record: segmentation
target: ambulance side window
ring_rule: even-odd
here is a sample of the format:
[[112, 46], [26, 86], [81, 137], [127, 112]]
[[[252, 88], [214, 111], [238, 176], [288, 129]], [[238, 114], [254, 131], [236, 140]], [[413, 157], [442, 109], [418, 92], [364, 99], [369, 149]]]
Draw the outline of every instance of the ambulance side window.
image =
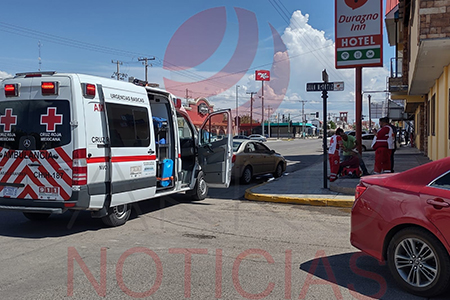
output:
[[107, 106], [107, 110], [111, 147], [148, 147], [150, 144], [150, 135], [148, 111], [146, 108], [140, 107], [116, 104], [109, 103]]
[[189, 127], [188, 122], [183, 116], [179, 115], [177, 116], [178, 130], [180, 139], [191, 138], [193, 138], [193, 133], [191, 128]]

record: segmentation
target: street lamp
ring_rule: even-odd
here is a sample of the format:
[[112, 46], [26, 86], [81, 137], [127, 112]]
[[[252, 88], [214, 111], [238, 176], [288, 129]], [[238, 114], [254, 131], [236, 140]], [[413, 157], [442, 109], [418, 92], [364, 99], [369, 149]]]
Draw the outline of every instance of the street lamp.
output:
[[239, 135], [239, 122], [238, 105], [238, 88], [241, 86], [237, 85], [236, 86], [236, 119], [235, 117], [236, 121], [236, 135]]

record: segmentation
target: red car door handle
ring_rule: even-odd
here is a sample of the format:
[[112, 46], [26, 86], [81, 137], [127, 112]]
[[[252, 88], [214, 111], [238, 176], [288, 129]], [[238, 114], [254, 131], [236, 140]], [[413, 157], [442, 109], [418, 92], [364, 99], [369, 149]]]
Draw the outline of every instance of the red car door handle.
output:
[[444, 201], [441, 199], [437, 200], [439, 199], [429, 199], [428, 198], [427, 203], [436, 207], [442, 207], [440, 208], [446, 207], [450, 207], [450, 205], [449, 203]]

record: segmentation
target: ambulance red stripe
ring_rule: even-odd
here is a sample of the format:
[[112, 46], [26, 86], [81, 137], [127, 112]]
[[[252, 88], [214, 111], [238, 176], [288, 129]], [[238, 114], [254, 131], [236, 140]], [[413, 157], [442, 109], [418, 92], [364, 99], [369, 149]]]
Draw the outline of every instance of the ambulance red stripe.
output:
[[[65, 190], [61, 187], [53, 177], [50, 176], [45, 178], [53, 187], [59, 187], [60, 191], [60, 196], [65, 200], [66, 200], [70, 199], [70, 195], [67, 194]], [[49, 172], [42, 166], [38, 168], [41, 173]], [[46, 185], [41, 185], [44, 186]]]
[[[115, 163], [120, 162], [128, 162], [156, 160], [156, 155], [144, 155], [142, 156], [116, 156], [111, 158], [111, 162]], [[109, 162], [109, 157], [92, 157], [87, 159], [87, 163], [89, 164], [94, 163], [102, 163]]]
[[123, 156], [113, 157], [111, 158], [111, 162], [115, 163], [118, 162], [128, 162], [141, 161], [156, 160], [156, 155], [144, 155], [142, 156]]
[[61, 173], [63, 174], [62, 178], [70, 187], [72, 184], [72, 180], [68, 174], [64, 171], [61, 165], [57, 162], [56, 162], [54, 158], [48, 158], [46, 161], [49, 163], [56, 173]]
[[38, 199], [38, 196], [33, 190], [30, 186], [26, 186], [24, 190], [19, 194], [18, 198], [24, 198], [28, 195], [30, 195], [32, 199]]
[[71, 169], [72, 167], [72, 158], [60, 147], [54, 149], [58, 154]]
[[[20, 164], [22, 163], [23, 159], [24, 158], [16, 158], [11, 166], [6, 170], [5, 174], [0, 180], [0, 182], [7, 182], [8, 180], [15, 171]], [[0, 187], [0, 192], [3, 188], [4, 187]]]
[[109, 162], [109, 157], [90, 157], [92, 158], [87, 158], [87, 162], [88, 164], [93, 163], [102, 163]]

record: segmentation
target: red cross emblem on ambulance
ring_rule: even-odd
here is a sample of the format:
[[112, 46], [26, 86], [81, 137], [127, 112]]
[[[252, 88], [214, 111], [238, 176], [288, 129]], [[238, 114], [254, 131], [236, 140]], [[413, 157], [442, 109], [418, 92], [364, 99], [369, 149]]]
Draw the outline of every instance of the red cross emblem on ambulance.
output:
[[5, 111], [5, 115], [1, 115], [0, 118], [0, 124], [4, 126], [4, 132], [11, 132], [12, 125], [17, 125], [17, 115], [12, 115], [12, 108], [6, 108]]
[[63, 123], [63, 115], [61, 114], [56, 114], [57, 108], [55, 107], [48, 107], [47, 110], [47, 115], [41, 115], [40, 122], [41, 125], [45, 125], [46, 127], [46, 132], [55, 132], [56, 130], [56, 125], [62, 125]]

